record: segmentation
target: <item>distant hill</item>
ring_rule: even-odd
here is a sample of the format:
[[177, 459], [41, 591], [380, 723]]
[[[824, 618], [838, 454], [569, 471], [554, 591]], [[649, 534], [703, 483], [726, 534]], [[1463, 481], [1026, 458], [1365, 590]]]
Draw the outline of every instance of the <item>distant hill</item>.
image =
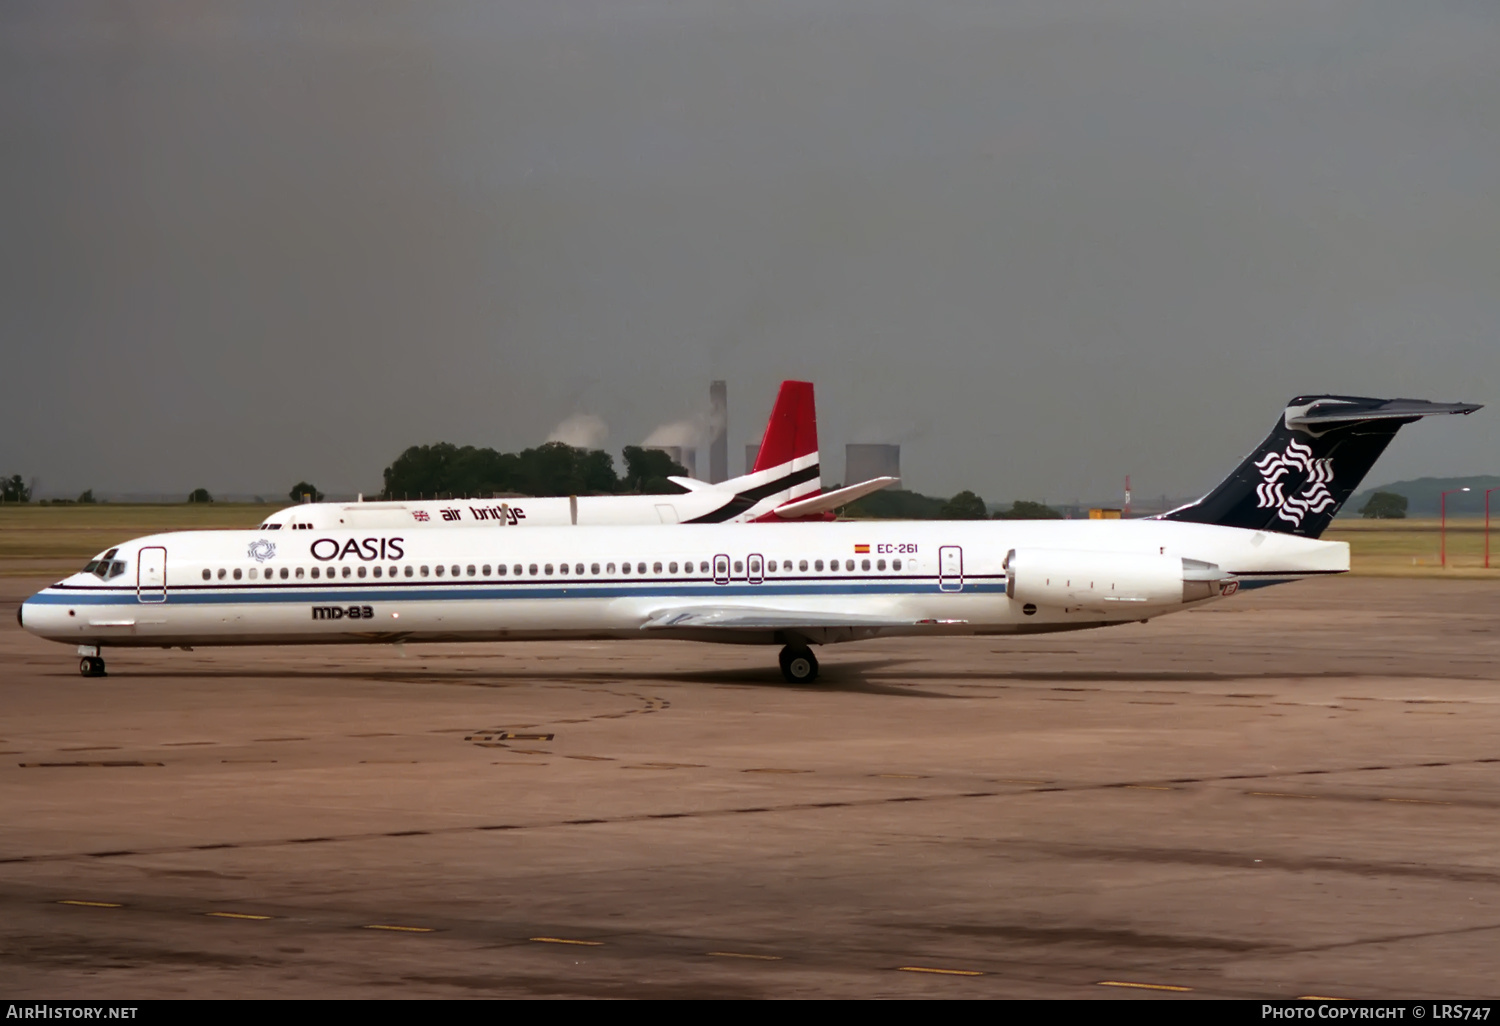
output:
[[[1410, 503], [1406, 514], [1410, 517], [1427, 517], [1440, 515], [1440, 492], [1468, 486], [1471, 490], [1468, 494], [1455, 494], [1448, 497], [1448, 515], [1469, 516], [1483, 513], [1485, 489], [1500, 487], [1500, 476], [1481, 475], [1466, 477], [1444, 478], [1424, 478], [1390, 483], [1367, 489], [1353, 496], [1345, 506], [1341, 515], [1348, 517], [1359, 517], [1359, 511], [1375, 491], [1392, 492], [1406, 497]], [[1491, 496], [1492, 514], [1500, 514], [1500, 493]]]

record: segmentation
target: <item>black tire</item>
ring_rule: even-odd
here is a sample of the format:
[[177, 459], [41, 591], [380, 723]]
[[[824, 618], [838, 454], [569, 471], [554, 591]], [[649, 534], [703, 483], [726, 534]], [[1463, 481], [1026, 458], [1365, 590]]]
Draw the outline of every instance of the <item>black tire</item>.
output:
[[811, 649], [805, 646], [786, 646], [780, 654], [779, 660], [784, 679], [790, 684], [807, 684], [817, 679], [819, 671], [818, 662]]
[[79, 670], [81, 676], [86, 677], [90, 677], [94, 676], [93, 661], [92, 657], [84, 657], [80, 659]]

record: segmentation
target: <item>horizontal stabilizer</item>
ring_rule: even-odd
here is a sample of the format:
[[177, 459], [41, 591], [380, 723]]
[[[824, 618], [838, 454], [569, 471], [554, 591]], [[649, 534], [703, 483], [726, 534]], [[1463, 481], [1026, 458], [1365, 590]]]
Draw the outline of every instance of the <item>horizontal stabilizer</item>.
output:
[[1482, 408], [1480, 404], [1457, 403], [1442, 403], [1410, 399], [1393, 399], [1372, 407], [1346, 399], [1321, 399], [1303, 407], [1291, 407], [1285, 413], [1285, 423], [1290, 428], [1316, 429], [1325, 426], [1375, 420], [1394, 420], [1409, 421], [1428, 416], [1450, 414], [1468, 414]]
[[668, 476], [667, 480], [682, 487], [690, 492], [706, 490], [714, 490], [721, 487], [695, 478], [683, 476]]
[[771, 630], [809, 628], [850, 628], [908, 627], [934, 622], [901, 617], [746, 607], [698, 606], [658, 610], [641, 628], [646, 630], [661, 629], [703, 628], [758, 630]]
[[778, 518], [793, 519], [834, 511], [864, 496], [898, 483], [900, 478], [887, 476], [877, 478], [785, 504], [776, 508], [773, 512]]

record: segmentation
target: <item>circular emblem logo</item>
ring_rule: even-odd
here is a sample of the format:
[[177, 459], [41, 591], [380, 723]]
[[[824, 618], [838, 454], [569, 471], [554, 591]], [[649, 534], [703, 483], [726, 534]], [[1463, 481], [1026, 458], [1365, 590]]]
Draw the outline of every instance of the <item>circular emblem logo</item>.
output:
[[262, 563], [274, 557], [276, 550], [275, 543], [265, 539], [260, 539], [250, 544], [248, 548], [248, 556], [258, 562]]

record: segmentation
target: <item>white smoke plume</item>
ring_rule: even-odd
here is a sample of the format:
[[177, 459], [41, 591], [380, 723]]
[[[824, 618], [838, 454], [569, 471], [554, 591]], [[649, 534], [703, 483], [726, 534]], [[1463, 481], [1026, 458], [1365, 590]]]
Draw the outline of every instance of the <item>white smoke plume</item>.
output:
[[706, 435], [706, 425], [696, 420], [684, 420], [658, 426], [646, 438], [642, 444], [648, 446], [697, 447], [701, 445]]
[[599, 449], [608, 438], [609, 430], [606, 424], [600, 417], [590, 414], [579, 413], [566, 418], [552, 430], [546, 438], [547, 442], [559, 441], [576, 448]]

